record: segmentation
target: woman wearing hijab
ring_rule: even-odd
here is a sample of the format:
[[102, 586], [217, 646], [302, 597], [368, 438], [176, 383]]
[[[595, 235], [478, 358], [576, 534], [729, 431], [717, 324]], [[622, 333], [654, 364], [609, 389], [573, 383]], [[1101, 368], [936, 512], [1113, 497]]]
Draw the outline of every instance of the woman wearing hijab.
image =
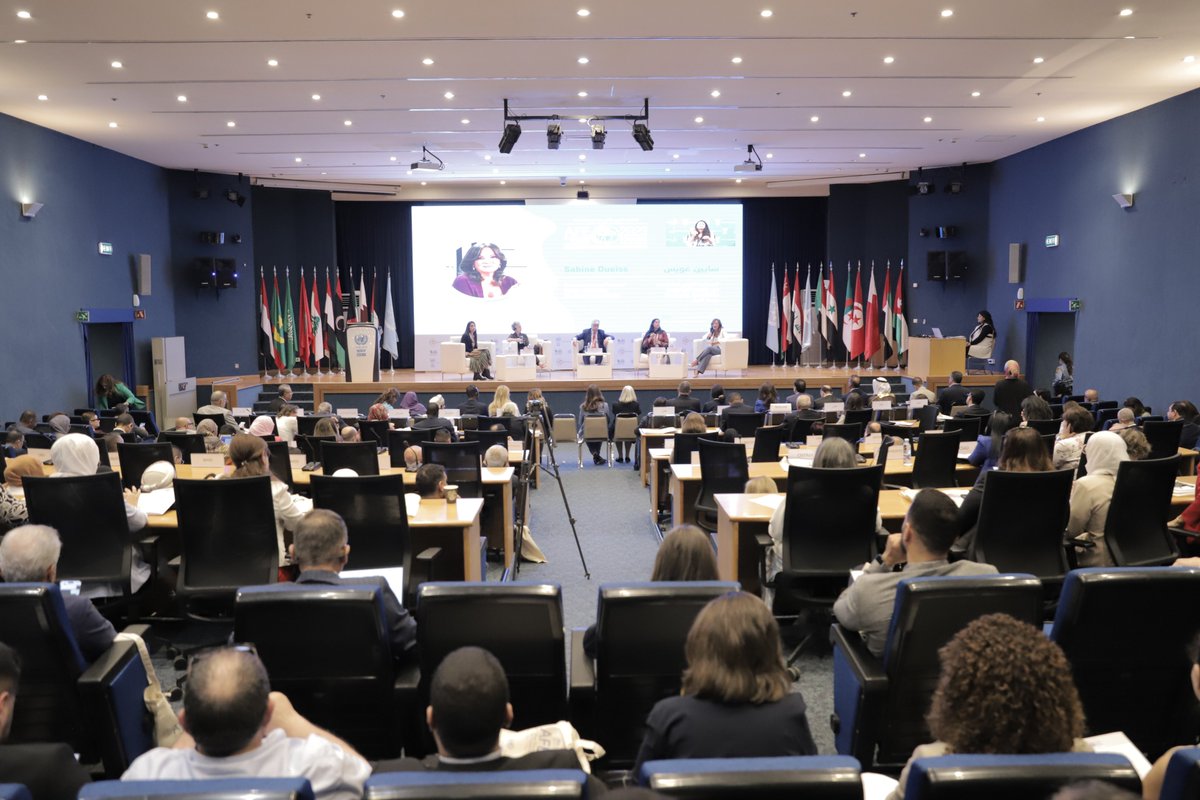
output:
[[256, 416], [249, 429], [249, 434], [260, 437], [269, 437], [273, 441], [277, 440], [275, 433], [275, 421], [268, 415], [265, 414]]
[[[89, 436], [71, 433], [56, 440], [51, 447], [51, 456], [56, 472], [50, 477], [83, 476], [96, 474], [99, 464], [99, 450], [95, 441]], [[134, 489], [124, 490], [125, 510], [130, 533], [143, 529], [148, 523], [147, 515], [137, 507], [138, 491]], [[132, 547], [133, 556], [131, 568], [131, 591], [137, 593], [149, 578], [151, 573], [150, 567], [143, 559], [137, 547]], [[79, 514], [86, 514], [88, 509], [79, 509]], [[103, 596], [110, 592], [94, 593]]]
[[1079, 566], [1111, 566], [1113, 562], [1105, 541], [1105, 525], [1120, 463], [1129, 459], [1125, 442], [1117, 433], [1097, 432], [1088, 439], [1084, 448], [1087, 458], [1087, 475], [1075, 481], [1070, 500], [1070, 512], [1067, 530], [1068, 541], [1093, 543], [1094, 547], [1078, 549]]
[[70, 419], [67, 415], [59, 413], [50, 417], [48, 423], [52, 430], [55, 438], [64, 436], [70, 433]]
[[[670, 343], [669, 336], [661, 327], [659, 318], [653, 318], [641, 342], [640, 352], [645, 355], [653, 348], [668, 348]], [[669, 359], [666, 359], [666, 363], [669, 363]]]
[[409, 391], [405, 393], [399, 405], [399, 408], [407, 411], [410, 416], [424, 416], [427, 410], [425, 406], [419, 402], [416, 392]]
[[10, 526], [14, 526], [28, 522], [28, 517], [24, 496], [23, 479], [27, 477], [41, 477], [44, 473], [42, 464], [36, 457], [29, 455], [23, 455], [7, 460], [4, 475], [4, 484], [0, 486], [0, 522]]

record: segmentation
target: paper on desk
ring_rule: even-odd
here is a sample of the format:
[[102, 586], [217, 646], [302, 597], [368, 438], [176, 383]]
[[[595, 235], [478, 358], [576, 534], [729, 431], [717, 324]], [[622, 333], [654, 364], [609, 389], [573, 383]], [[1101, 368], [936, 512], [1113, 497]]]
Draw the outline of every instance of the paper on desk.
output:
[[792, 465], [800, 467], [813, 467], [813, 456], [810, 454], [806, 456], [794, 457], [784, 456], [779, 463], [781, 467], [786, 473]]
[[1084, 739], [1091, 746], [1095, 752], [1121, 755], [1127, 758], [1140, 777], [1144, 778], [1151, 768], [1151, 764], [1140, 751], [1122, 731], [1108, 733], [1091, 736]]
[[175, 503], [175, 496], [173, 488], [163, 488], [152, 491], [139, 493], [137, 505], [139, 509], [148, 515], [164, 515]]
[[[971, 490], [968, 488], [937, 488], [936, 490], [941, 492], [949, 497], [957, 506], [961, 506], [966, 494]], [[905, 488], [900, 490], [903, 497], [911, 502], [920, 490], [909, 488]]]
[[959, 444], [958, 458], [965, 459], [971, 455], [976, 446], [976, 442], [964, 442]]
[[379, 567], [370, 569], [354, 570], [344, 570], [339, 573], [339, 577], [346, 578], [371, 577], [382, 577], [397, 599], [402, 605], [404, 597], [403, 567]]
[[411, 517], [417, 514], [420, 507], [420, 495], [416, 493], [406, 493], [404, 497], [406, 508], [406, 512], [407, 516]]
[[861, 776], [861, 780], [864, 800], [885, 800], [897, 787], [898, 781], [882, 774], [870, 772], [864, 772]]
[[1195, 485], [1179, 482], [1175, 482], [1173, 489], [1173, 494], [1176, 496], [1188, 496], [1193, 494], [1197, 491]]
[[764, 494], [756, 496], [751, 502], [755, 503], [773, 510], [778, 508], [786, 497], [782, 494]]

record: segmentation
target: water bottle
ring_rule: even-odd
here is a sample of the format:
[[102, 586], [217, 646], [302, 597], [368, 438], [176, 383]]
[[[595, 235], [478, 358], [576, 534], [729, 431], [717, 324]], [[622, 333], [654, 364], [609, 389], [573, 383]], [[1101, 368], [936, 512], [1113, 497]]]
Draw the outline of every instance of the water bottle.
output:
[[911, 463], [912, 452], [911, 445], [911, 439], [906, 436], [903, 440], [903, 463], [906, 465]]

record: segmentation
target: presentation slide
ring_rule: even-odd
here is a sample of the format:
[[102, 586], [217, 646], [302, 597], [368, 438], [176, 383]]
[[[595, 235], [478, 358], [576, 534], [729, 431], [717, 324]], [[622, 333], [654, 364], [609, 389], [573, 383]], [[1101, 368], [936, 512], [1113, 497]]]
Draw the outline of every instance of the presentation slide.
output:
[[460, 333], [468, 320], [474, 320], [481, 334], [506, 333], [514, 320], [520, 320], [525, 330], [547, 334], [583, 331], [596, 318], [606, 331], [642, 332], [656, 316], [666, 331], [706, 331], [713, 317], [720, 318], [728, 331], [742, 330], [742, 208], [740, 204], [606, 204], [582, 201], [564, 204], [528, 205], [441, 205], [412, 207], [415, 334], [420, 335]]

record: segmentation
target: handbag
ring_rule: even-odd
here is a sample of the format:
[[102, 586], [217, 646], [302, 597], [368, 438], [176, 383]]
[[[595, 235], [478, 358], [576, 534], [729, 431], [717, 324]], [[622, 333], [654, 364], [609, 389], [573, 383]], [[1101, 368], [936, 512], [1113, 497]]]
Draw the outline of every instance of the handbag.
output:
[[171, 747], [183, 733], [177, 716], [163, 692], [144, 641], [140, 635], [122, 632], [115, 635], [115, 641], [132, 641], [137, 649], [147, 675], [147, 685], [143, 692], [143, 701], [154, 722], [154, 741], [158, 747]]
[[591, 775], [590, 761], [602, 758], [606, 752], [603, 747], [594, 741], [582, 739], [575, 728], [567, 721], [561, 720], [555, 723], [542, 725], [520, 731], [513, 731], [505, 729], [500, 730], [500, 750], [503, 756], [513, 758], [523, 756], [533, 752], [552, 750], [573, 750], [578, 758], [581, 770]]

